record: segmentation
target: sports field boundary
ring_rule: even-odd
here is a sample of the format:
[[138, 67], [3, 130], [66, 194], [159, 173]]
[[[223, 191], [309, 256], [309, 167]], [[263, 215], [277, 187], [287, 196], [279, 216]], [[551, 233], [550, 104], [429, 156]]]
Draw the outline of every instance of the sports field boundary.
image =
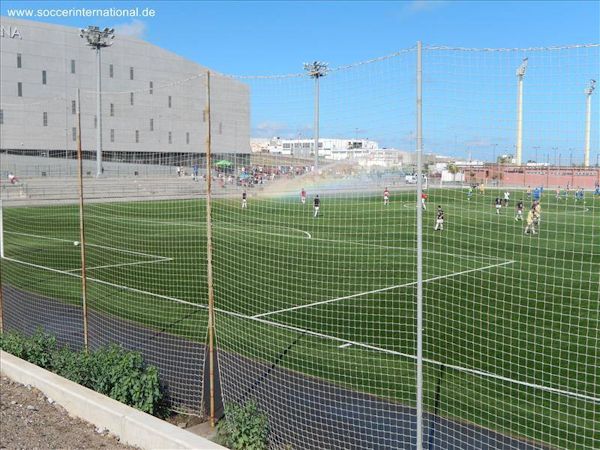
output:
[[[299, 333], [310, 335], [314, 337], [335, 341], [341, 344], [347, 344], [368, 350], [415, 360], [415, 355], [360, 342], [342, 338], [265, 319], [261, 317], [251, 316], [215, 307], [215, 312], [240, 319], [255, 321], [267, 325]], [[588, 395], [519, 380], [477, 369], [446, 364], [432, 359], [423, 358], [423, 361], [438, 366], [444, 365], [458, 371], [475, 375], [499, 380], [510, 383], [583, 400], [600, 404], [600, 397], [595, 397]], [[120, 285], [89, 277], [88, 280], [124, 290], [138, 293], [144, 295], [207, 310], [209, 306], [180, 299]], [[63, 274], [81, 279], [81, 275], [24, 262], [6, 257], [2, 259], [33, 267]], [[469, 270], [472, 272], [482, 270], [481, 268]], [[506, 261], [504, 266], [515, 261]]]

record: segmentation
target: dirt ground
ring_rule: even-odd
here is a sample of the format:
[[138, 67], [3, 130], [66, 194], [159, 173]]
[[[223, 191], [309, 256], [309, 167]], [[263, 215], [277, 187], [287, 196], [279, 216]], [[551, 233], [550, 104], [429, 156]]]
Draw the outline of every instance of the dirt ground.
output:
[[79, 419], [70, 417], [64, 409], [37, 389], [16, 383], [4, 376], [0, 376], [0, 449], [94, 449], [98, 448], [115, 449], [134, 449], [134, 447], [121, 444], [118, 439], [102, 429], [97, 429], [92, 425]]

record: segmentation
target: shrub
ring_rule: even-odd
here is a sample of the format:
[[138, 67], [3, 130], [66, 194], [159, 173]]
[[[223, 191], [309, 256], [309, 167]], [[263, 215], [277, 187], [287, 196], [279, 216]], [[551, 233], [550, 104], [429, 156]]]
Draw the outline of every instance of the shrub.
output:
[[137, 409], [160, 417], [165, 413], [157, 368], [151, 366], [146, 366], [140, 353], [128, 351], [114, 344], [91, 352], [75, 352], [66, 346], [61, 348], [57, 345], [55, 337], [38, 330], [32, 337], [26, 337], [19, 333], [5, 333], [0, 335], [0, 348], [16, 356], [46, 369], [51, 370], [59, 375]]
[[55, 337], [45, 333], [41, 329], [37, 329], [35, 333], [30, 337], [26, 337], [19, 333], [13, 333], [3, 334], [0, 340], [0, 347], [4, 350], [22, 359], [26, 360], [43, 368], [52, 370], [52, 355], [57, 349], [57, 345]]
[[262, 450], [268, 448], [268, 420], [266, 415], [260, 411], [255, 401], [251, 400], [242, 405], [231, 403], [225, 405], [225, 418], [218, 423], [217, 427], [218, 439], [221, 444], [233, 450]]

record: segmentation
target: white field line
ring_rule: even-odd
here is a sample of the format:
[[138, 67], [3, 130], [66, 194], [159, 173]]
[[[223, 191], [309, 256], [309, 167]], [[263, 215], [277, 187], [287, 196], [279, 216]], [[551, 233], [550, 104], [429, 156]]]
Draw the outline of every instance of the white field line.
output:
[[[173, 297], [157, 294], [126, 286], [120, 285], [102, 280], [91, 277], [86, 277], [87, 280], [99, 283], [105, 285], [128, 291], [142, 294], [166, 300], [169, 300], [178, 303], [201, 308], [206, 309], [209, 308], [205, 305], [194, 303]], [[12, 258], [4, 257], [2, 259], [20, 264], [53, 272], [77, 278], [83, 278], [80, 274], [73, 273], [69, 271], [65, 271], [31, 263], [18, 260]], [[223, 310], [218, 312], [224, 312]]]
[[[258, 318], [281, 313], [327, 304], [343, 300], [359, 297], [366, 295], [383, 292], [399, 288], [416, 285], [417, 281], [396, 285], [378, 289], [336, 298], [311, 303], [278, 310], [259, 314], [252, 316], [252, 318]], [[438, 276], [423, 280], [424, 283], [457, 276], [477, 271], [481, 271], [514, 263], [515, 261], [510, 260], [505, 262], [478, 268], [471, 269], [459, 272]]]
[[[309, 239], [316, 241], [355, 245], [360, 246], [393, 250], [404, 250], [416, 252], [416, 248], [406, 247], [389, 246], [385, 245], [358, 241], [340, 240], [324, 238], [313, 238], [309, 232], [299, 229], [274, 225], [251, 224], [257, 226], [268, 226], [295, 231], [302, 233]], [[134, 218], [121, 218], [118, 220], [148, 223], [171, 226], [180, 226], [204, 229], [206, 228], [205, 224], [201, 224], [172, 221], [162, 221], [150, 219]], [[484, 262], [495, 261], [500, 261], [505, 262], [509, 260], [494, 256], [459, 255], [452, 253], [438, 251], [434, 250], [424, 249], [424, 253], [437, 254], [447, 256], [453, 256], [465, 259]], [[302, 236], [268, 232], [250, 228], [244, 228], [235, 226], [224, 226], [224, 228], [269, 235], [300, 239], [306, 239]], [[89, 215], [86, 217], [93, 217], [102, 219], [102, 217]], [[217, 222], [213, 223], [219, 226], [223, 226]]]
[[[144, 253], [130, 250], [117, 248], [96, 244], [86, 243], [86, 247], [94, 247], [103, 249], [112, 250], [118, 252], [159, 259], [162, 258], [167, 258], [163, 256]], [[68, 242], [73, 243], [74, 241], [68, 239], [64, 239], [30, 234], [18, 232], [5, 231], [6, 234], [12, 234], [43, 239], [58, 241], [63, 242]]]
[[[173, 261], [175, 258], [163, 257], [160, 259], [145, 261], [140, 261], [127, 263], [111, 264], [99, 266], [86, 267], [86, 270], [91, 270], [108, 268], [128, 266], [134, 265], [151, 264], [163, 262]], [[77, 272], [83, 270], [80, 268], [74, 269], [66, 270], [66, 272]]]
[[[332, 340], [344, 344], [352, 345], [374, 351], [416, 360], [417, 356], [413, 355], [362, 343], [320, 333], [260, 318], [227, 311], [219, 311], [228, 315], [244, 319], [254, 320], [260, 323], [301, 333], [321, 338]], [[484, 371], [444, 363], [423, 357], [423, 361], [428, 363], [447, 367], [459, 371], [500, 380], [507, 382], [562, 395], [578, 398], [596, 403], [600, 403], [600, 398], [536, 384], [513, 379], [503, 376]]]
[[[194, 223], [171, 221], [163, 221], [151, 219], [135, 218], [118, 218], [122, 221], [129, 221], [147, 223], [160, 225], [177, 226], [189, 227], [193, 228], [206, 229], [206, 223]], [[235, 229], [262, 234], [277, 236], [288, 237], [292, 238], [298, 236], [292, 236], [287, 234], [275, 233], [253, 229], [242, 228], [238, 226], [232, 225], [224, 226], [218, 222], [213, 222], [213, 225], [222, 226], [227, 229]], [[312, 238], [311, 234], [306, 231], [290, 227], [273, 225], [251, 224], [255, 226], [261, 226], [296, 231], [304, 234], [308, 239]], [[105, 219], [98, 216], [88, 216], [85, 217], [91, 217], [101, 219]]]
[[[230, 316], [253, 321], [267, 325], [276, 327], [313, 336], [338, 342], [342, 344], [347, 344], [374, 351], [392, 355], [404, 357], [415, 361], [417, 356], [413, 355], [345, 339], [268, 320], [221, 309], [215, 307], [215, 311]], [[479, 370], [462, 367], [443, 363], [430, 359], [425, 358], [422, 360], [430, 364], [441, 365], [463, 372], [496, 379], [511, 383], [562, 395], [578, 398], [596, 403], [600, 403], [600, 398], [590, 396], [550, 387], [521, 381]], [[87, 279], [96, 282], [116, 288], [138, 293], [161, 299], [167, 300], [186, 305], [203, 309], [209, 309], [206, 305], [198, 304], [168, 296], [157, 294], [88, 277]], [[60, 270], [8, 258], [2, 259], [70, 276], [81, 279], [81, 275], [65, 272]]]

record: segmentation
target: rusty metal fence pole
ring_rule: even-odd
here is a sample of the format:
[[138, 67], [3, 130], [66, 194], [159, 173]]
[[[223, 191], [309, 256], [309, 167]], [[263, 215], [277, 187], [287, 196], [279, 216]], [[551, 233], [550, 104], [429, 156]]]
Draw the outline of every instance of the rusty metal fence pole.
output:
[[212, 230], [211, 207], [212, 182], [211, 165], [211, 121], [210, 98], [210, 71], [208, 71], [206, 82], [206, 134], [206, 206], [207, 246], [207, 277], [208, 299], [208, 341], [209, 363], [210, 412], [210, 425], [213, 429], [215, 425], [215, 371], [214, 348], [214, 297], [213, 278], [212, 255]]
[[83, 326], [84, 342], [84, 348], [87, 353], [88, 349], [88, 322], [87, 299], [86, 257], [86, 249], [84, 213], [83, 186], [82, 148], [81, 129], [81, 111], [80, 88], [77, 91], [77, 149], [79, 192], [79, 224], [80, 240], [78, 244], [80, 246], [81, 264], [82, 301]]

